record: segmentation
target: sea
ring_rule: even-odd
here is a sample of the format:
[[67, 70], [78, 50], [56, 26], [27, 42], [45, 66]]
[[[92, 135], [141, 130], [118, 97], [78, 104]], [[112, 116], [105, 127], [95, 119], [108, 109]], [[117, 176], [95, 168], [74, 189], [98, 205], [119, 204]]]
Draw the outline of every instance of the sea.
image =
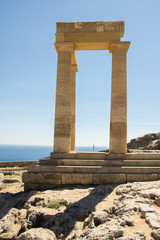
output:
[[[4, 144], [0, 145], [0, 162], [15, 161], [30, 161], [38, 160], [41, 158], [47, 157], [50, 156], [50, 152], [53, 152], [53, 147], [51, 146], [38, 146], [20, 145], [2, 145]], [[93, 146], [77, 146], [76, 149], [79, 152], [93, 152]], [[95, 152], [97, 152], [101, 150], [107, 149], [109, 147], [103, 147], [95, 146], [94, 151]]]

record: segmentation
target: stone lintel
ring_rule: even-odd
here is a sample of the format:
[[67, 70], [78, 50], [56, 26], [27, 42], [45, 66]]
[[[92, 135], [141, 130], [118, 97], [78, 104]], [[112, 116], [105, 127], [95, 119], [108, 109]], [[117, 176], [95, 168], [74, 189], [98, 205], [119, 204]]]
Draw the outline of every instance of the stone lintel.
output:
[[56, 25], [56, 33], [95, 33], [112, 32], [116, 32], [121, 33], [121, 34], [123, 38], [124, 32], [124, 28], [125, 22], [123, 21], [109, 21], [111, 22], [105, 21], [98, 21], [96, 22], [57, 22]]
[[81, 22], [73, 23], [75, 22], [67, 23], [57, 23], [57, 28], [55, 36], [56, 36], [56, 43], [67, 43], [71, 42], [74, 43], [74, 49], [77, 50], [109, 50], [110, 44], [112, 42], [120, 42], [120, 39], [123, 37], [124, 33], [124, 21], [119, 21], [117, 22]]
[[122, 42], [111, 42], [110, 45], [109, 52], [112, 53], [116, 50], [119, 49], [123, 49], [127, 52], [129, 48], [130, 44], [130, 42], [128, 41], [124, 41]]

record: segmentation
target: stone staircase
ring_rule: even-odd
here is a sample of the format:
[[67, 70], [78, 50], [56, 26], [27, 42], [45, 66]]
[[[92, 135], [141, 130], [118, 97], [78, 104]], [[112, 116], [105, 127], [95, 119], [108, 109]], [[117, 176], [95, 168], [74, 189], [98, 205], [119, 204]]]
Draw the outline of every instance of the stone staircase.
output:
[[33, 164], [28, 166], [28, 172], [23, 173], [23, 177], [24, 187], [25, 191], [35, 189], [40, 190], [71, 185], [90, 185], [105, 184], [109, 183], [113, 184], [117, 184], [136, 181], [152, 181], [160, 179], [160, 154], [119, 154], [114, 156], [114, 154], [100, 153], [75, 153], [61, 154], [51, 153], [51, 157], [49, 158], [40, 159], [39, 162]]

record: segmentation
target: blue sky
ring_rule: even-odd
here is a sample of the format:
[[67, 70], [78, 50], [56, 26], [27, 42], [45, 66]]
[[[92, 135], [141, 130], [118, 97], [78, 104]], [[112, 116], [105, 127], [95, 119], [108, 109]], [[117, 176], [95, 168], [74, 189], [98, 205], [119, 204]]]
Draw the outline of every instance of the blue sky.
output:
[[[56, 27], [56, 22], [104, 21], [114, 21], [125, 20], [125, 33], [123, 41], [131, 41], [131, 45], [127, 55], [128, 89], [128, 140], [150, 132], [156, 132], [160, 131], [160, 79], [159, 75], [160, 63], [160, 1], [158, 0], [120, 0], [114, 0], [110, 1], [106, 0], [83, 0], [79, 1], [75, 0], [0, 0], [0, 144], [53, 145], [53, 139], [56, 77], [57, 59], [57, 55], [54, 47]], [[77, 74], [76, 111], [76, 145], [79, 146], [109, 146], [109, 140], [110, 104], [111, 82], [111, 61], [112, 57], [108, 51], [78, 51], [77, 56], [79, 72]]]

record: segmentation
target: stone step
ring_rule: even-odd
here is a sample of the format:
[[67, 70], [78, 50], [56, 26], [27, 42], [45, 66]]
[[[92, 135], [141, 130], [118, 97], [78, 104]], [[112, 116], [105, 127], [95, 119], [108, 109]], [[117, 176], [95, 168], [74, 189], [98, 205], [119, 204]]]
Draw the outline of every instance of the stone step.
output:
[[104, 160], [98, 159], [100, 160], [90, 159], [49, 159], [51, 158], [47, 159], [48, 158], [39, 160], [41, 166], [42, 165], [56, 165], [77, 166], [77, 165], [80, 166], [101, 166], [105, 165], [103, 166], [110, 165], [108, 166], [112, 165], [115, 166], [113, 165], [118, 165], [118, 166], [122, 165], [122, 160]]
[[138, 159], [146, 160], [144, 159], [148, 160], [152, 159], [153, 160], [160, 160], [160, 153], [136, 153], [118, 154], [112, 154], [101, 152], [79, 152], [61, 153], [57, 153], [53, 152], [50, 154], [50, 158], [53, 159], [88, 159], [94, 160], [92, 159], [99, 160], [97, 159], [104, 160], [112, 160], [110, 159], [124, 160], [124, 159], [128, 160], [132, 159], [133, 160], [140, 160]]
[[153, 160], [149, 159], [143, 160], [138, 159], [140, 160], [122, 160], [122, 165], [125, 166], [160, 166], [160, 160]]
[[147, 173], [156, 173], [160, 174], [160, 167], [156, 166], [137, 166], [139, 167], [133, 166], [77, 166], [53, 165], [42, 165], [36, 164], [38, 165], [32, 165], [28, 166], [28, 172], [45, 172], [64, 173], [142, 173], [140, 174]]
[[47, 158], [39, 160], [40, 164], [41, 165], [57, 165], [76, 166], [114, 166], [160, 166], [160, 160], [153, 160], [149, 159], [145, 160], [137, 159], [139, 160], [117, 160], [113, 159], [111, 160], [107, 160], [83, 159], [54, 159]]

